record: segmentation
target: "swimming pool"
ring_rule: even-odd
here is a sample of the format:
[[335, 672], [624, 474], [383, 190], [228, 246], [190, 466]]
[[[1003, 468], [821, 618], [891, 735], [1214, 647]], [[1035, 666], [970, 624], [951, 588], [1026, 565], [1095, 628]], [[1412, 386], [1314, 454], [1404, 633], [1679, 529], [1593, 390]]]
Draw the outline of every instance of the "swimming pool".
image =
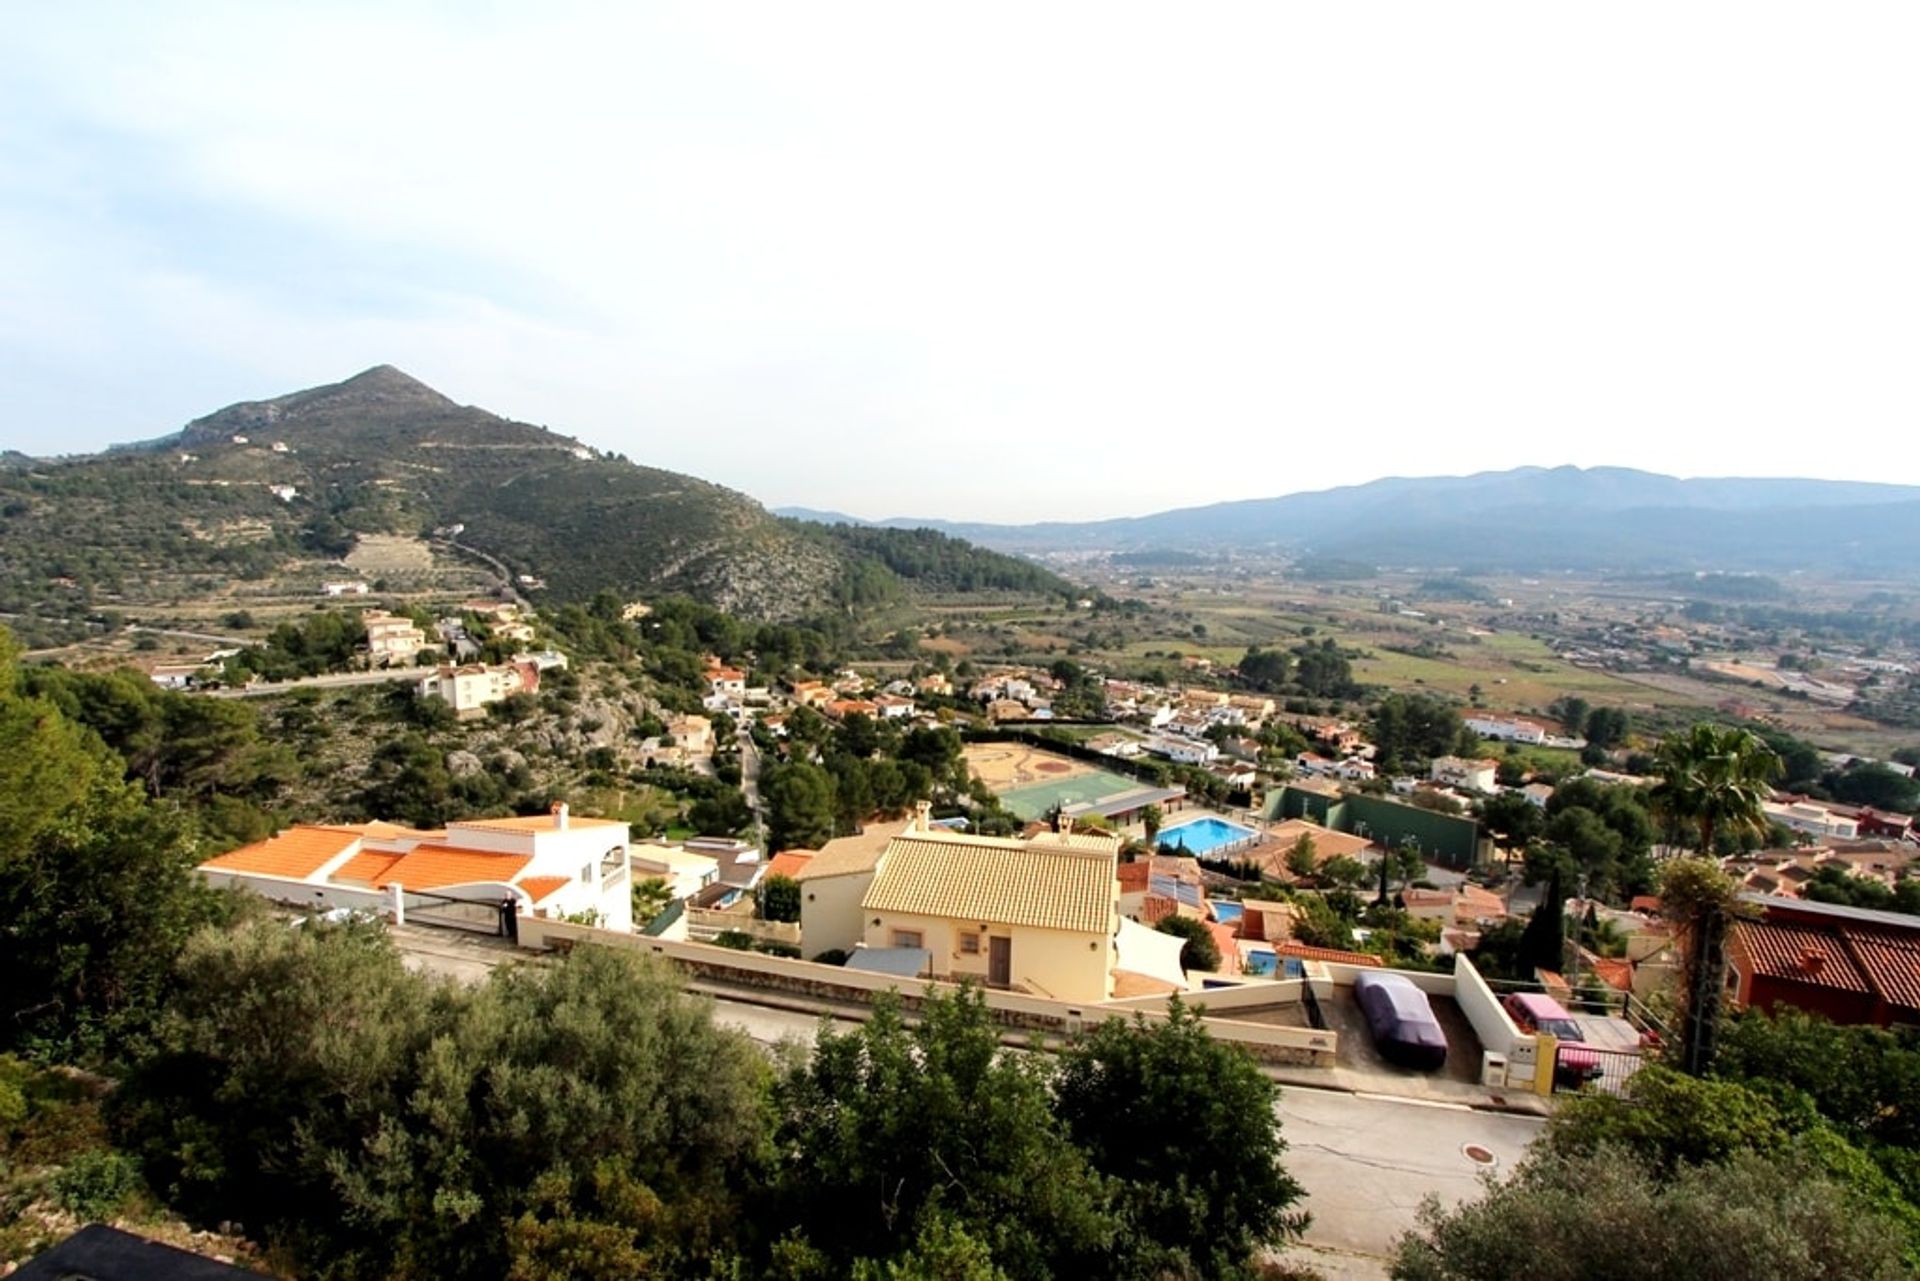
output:
[[1215, 817], [1202, 817], [1159, 832], [1157, 843], [1162, 850], [1173, 850], [1184, 847], [1187, 852], [1197, 857], [1205, 856], [1222, 847], [1233, 845], [1255, 835], [1253, 829]]
[[1304, 966], [1300, 959], [1295, 957], [1280, 958], [1275, 952], [1265, 949], [1251, 949], [1243, 961], [1243, 972], [1248, 975], [1265, 977], [1277, 974], [1287, 979], [1299, 979], [1304, 977]]
[[1241, 920], [1243, 915], [1243, 906], [1238, 903], [1217, 900], [1212, 902], [1211, 906], [1215, 920], [1222, 924], [1232, 924]]

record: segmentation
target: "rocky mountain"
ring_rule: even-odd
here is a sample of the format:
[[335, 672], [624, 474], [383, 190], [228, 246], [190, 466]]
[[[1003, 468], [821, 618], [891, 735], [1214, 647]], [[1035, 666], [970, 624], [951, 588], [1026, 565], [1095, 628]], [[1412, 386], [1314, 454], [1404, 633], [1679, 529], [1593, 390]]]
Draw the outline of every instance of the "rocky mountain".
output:
[[684, 593], [745, 616], [782, 619], [929, 590], [969, 590], [951, 571], [962, 565], [970, 583], [1061, 593], [1072, 589], [1034, 565], [944, 539], [939, 556], [927, 555], [929, 534], [887, 533], [882, 546], [854, 546], [843, 531], [776, 518], [747, 496], [693, 477], [635, 464], [549, 430], [458, 403], [396, 369], [383, 365], [337, 384], [222, 408], [165, 437], [94, 456], [42, 462], [0, 474], [0, 606], [30, 599], [50, 580], [113, 594], [155, 577], [203, 574], [248, 580], [283, 571], [290, 561], [343, 556], [360, 534], [421, 534], [458, 528], [457, 541], [544, 582], [553, 597], [578, 600], [605, 588], [627, 595]]
[[1817, 570], [1911, 574], [1920, 540], [1920, 487], [1795, 479], [1683, 479], [1624, 468], [1529, 467], [1460, 477], [1400, 478], [1275, 498], [1237, 501], [1098, 522], [1001, 525], [894, 519], [879, 523], [889, 527], [925, 526], [1007, 551], [1086, 550], [1268, 550], [1396, 565], [1518, 570], [1585, 569]]

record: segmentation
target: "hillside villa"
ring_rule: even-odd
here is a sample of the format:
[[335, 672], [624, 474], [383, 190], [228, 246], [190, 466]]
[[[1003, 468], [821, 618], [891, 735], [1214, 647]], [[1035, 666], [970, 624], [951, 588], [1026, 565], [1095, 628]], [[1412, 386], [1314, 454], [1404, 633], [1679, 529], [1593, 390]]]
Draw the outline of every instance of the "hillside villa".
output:
[[309, 908], [357, 908], [380, 912], [402, 922], [410, 914], [488, 932], [503, 925], [505, 916], [578, 917], [589, 913], [605, 928], [624, 932], [632, 927], [628, 824], [619, 821], [573, 817], [563, 803], [546, 815], [465, 820], [434, 830], [417, 830], [390, 823], [296, 825], [272, 837], [208, 859], [196, 869], [209, 884], [245, 888], [273, 901]]
[[417, 697], [443, 699], [462, 719], [483, 715], [487, 706], [500, 702], [516, 693], [537, 693], [540, 681], [539, 667], [531, 661], [497, 665], [473, 664], [459, 666], [443, 665], [417, 683]]
[[369, 609], [361, 612], [360, 619], [366, 630], [369, 661], [375, 667], [394, 665], [409, 666], [415, 662], [416, 657], [428, 644], [425, 632], [408, 617], [394, 615], [382, 609]]
[[1755, 895], [1742, 896], [1762, 909], [1760, 918], [1736, 921], [1729, 944], [1729, 990], [1735, 1009], [1795, 1007], [1840, 1024], [1920, 1025], [1920, 919], [1909, 915]]
[[802, 891], [802, 947], [808, 957], [829, 951], [918, 951], [913, 971], [944, 979], [973, 978], [989, 985], [1074, 1001], [1100, 1001], [1112, 995], [1115, 951], [1118, 837], [1041, 831], [1028, 839], [973, 836], [934, 826], [924, 805], [913, 817], [895, 823], [871, 825], [859, 835], [827, 842], [794, 873]]
[[1497, 788], [1496, 778], [1498, 762], [1490, 758], [1468, 759], [1455, 756], [1441, 756], [1432, 761], [1430, 769], [1431, 781], [1450, 787], [1458, 787], [1491, 795]]

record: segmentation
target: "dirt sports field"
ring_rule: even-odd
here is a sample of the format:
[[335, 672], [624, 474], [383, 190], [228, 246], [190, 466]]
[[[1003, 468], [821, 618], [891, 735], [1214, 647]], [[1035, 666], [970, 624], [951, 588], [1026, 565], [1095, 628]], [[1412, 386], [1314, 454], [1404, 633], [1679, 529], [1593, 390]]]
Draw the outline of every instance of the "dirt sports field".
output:
[[971, 771], [997, 794], [1036, 783], [1056, 781], [1095, 772], [1085, 764], [1018, 743], [970, 744], [964, 748], [964, 757]]

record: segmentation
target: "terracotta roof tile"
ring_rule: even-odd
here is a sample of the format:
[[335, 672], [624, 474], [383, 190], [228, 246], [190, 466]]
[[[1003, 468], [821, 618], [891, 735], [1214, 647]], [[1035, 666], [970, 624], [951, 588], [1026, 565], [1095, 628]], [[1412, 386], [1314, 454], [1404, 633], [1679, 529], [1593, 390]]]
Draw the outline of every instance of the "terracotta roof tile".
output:
[[801, 880], [873, 871], [891, 840], [904, 833], [914, 820], [909, 818], [882, 824], [870, 824], [859, 834], [830, 840], [818, 851], [795, 879]]
[[1215, 943], [1221, 957], [1219, 973], [1240, 973], [1242, 967], [1236, 940], [1236, 931], [1233, 926], [1209, 921], [1206, 926]]
[[1738, 921], [1734, 933], [1736, 947], [1748, 957], [1756, 975], [1870, 995], [1872, 988], [1835, 933], [1816, 927], [1773, 921]]
[[790, 850], [778, 853], [767, 865], [765, 876], [781, 876], [794, 878], [810, 864], [814, 856], [811, 852]]
[[1620, 991], [1631, 991], [1633, 979], [1633, 964], [1625, 959], [1600, 957], [1593, 960], [1591, 966], [1597, 976], [1610, 987]]
[[266, 840], [238, 848], [210, 859], [199, 865], [206, 870], [259, 874], [297, 880], [309, 878], [328, 863], [353, 847], [361, 838], [352, 830], [303, 825], [291, 828]]
[[1117, 866], [1116, 875], [1122, 893], [1137, 893], [1147, 889], [1153, 864], [1146, 860], [1136, 860], [1132, 862], [1121, 863]]
[[1161, 894], [1149, 894], [1143, 899], [1139, 912], [1140, 923], [1151, 927], [1170, 916], [1178, 915], [1179, 905], [1177, 899]]
[[473, 851], [438, 845], [421, 845], [403, 856], [375, 882], [375, 889], [398, 883], [408, 890], [426, 890], [475, 883], [510, 883], [531, 861], [531, 856]]
[[1114, 843], [1105, 854], [1062, 847], [1042, 839], [1033, 842], [913, 832], [892, 840], [874, 881], [861, 902], [864, 911], [886, 911], [1101, 934], [1111, 934], [1116, 887]]
[[444, 829], [417, 829], [383, 820], [376, 820], [361, 824], [336, 824], [332, 826], [341, 830], [355, 831], [369, 838], [379, 840], [411, 839], [426, 840], [444, 840], [446, 833]]
[[571, 878], [560, 876], [535, 876], [517, 882], [518, 886], [528, 894], [530, 901], [537, 904], [558, 890], [571, 883]]
[[1370, 954], [1310, 946], [1298, 943], [1287, 942], [1274, 945], [1279, 955], [1333, 963], [1379, 967], [1383, 964], [1379, 958]]
[[400, 852], [390, 851], [363, 850], [350, 858], [327, 879], [337, 883], [350, 881], [376, 885], [392, 865], [405, 856]]
[[1881, 995], [1891, 1004], [1908, 1009], [1920, 1009], [1920, 934], [1847, 928], [1844, 935], [1855, 957]]
[[[556, 816], [547, 814], [491, 819], [464, 820], [447, 824], [449, 830], [468, 829], [521, 832], [535, 832], [559, 830]], [[611, 827], [626, 828], [630, 825], [623, 821], [575, 816], [569, 816], [568, 829]]]

